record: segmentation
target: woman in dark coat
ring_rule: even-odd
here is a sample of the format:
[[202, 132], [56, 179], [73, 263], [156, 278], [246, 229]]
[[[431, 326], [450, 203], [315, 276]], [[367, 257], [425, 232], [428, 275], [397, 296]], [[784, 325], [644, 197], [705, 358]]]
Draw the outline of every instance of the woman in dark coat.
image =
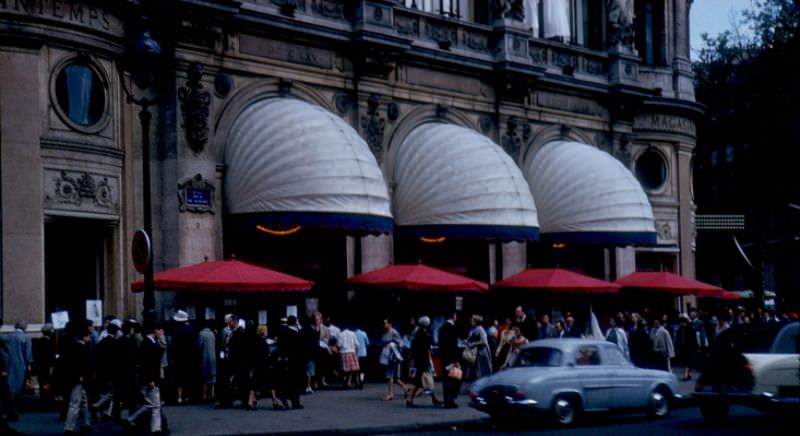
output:
[[691, 366], [697, 352], [697, 342], [694, 330], [689, 323], [689, 319], [685, 315], [681, 315], [678, 329], [676, 333], [675, 342], [676, 358], [674, 363], [678, 366], [684, 366], [684, 373], [682, 380], [686, 381], [691, 379], [690, 372]]

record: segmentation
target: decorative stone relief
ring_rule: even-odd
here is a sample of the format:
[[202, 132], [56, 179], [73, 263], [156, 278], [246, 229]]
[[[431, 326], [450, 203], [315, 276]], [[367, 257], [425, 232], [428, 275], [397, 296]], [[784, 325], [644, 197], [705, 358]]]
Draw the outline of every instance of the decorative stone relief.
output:
[[396, 65], [396, 61], [393, 55], [388, 51], [375, 48], [369, 48], [364, 51], [363, 66], [363, 71], [365, 75], [385, 79], [395, 70]]
[[339, 93], [334, 96], [334, 103], [337, 110], [340, 114], [345, 114], [351, 110], [352, 106], [352, 99], [348, 94], [344, 93]]
[[463, 45], [471, 49], [478, 51], [484, 52], [488, 52], [489, 48], [489, 41], [488, 36], [480, 33], [468, 31], [465, 30], [463, 33]]
[[543, 65], [547, 64], [547, 52], [546, 48], [542, 47], [530, 47], [529, 55], [531, 58], [534, 64]]
[[44, 198], [45, 208], [67, 210], [81, 212], [90, 212], [106, 214], [117, 214], [119, 209], [118, 202], [119, 183], [116, 177], [94, 174], [87, 172], [60, 170], [46, 170], [44, 174], [45, 179], [44, 184], [45, 193]]
[[658, 237], [663, 240], [669, 240], [673, 239], [672, 234], [672, 228], [669, 222], [665, 221], [661, 221], [656, 224]]
[[201, 174], [196, 174], [195, 176], [182, 180], [178, 185], [178, 195], [180, 206], [180, 212], [215, 213], [215, 188], [213, 184], [203, 178]]
[[378, 110], [380, 102], [380, 97], [376, 94], [371, 94], [367, 101], [367, 115], [361, 117], [361, 126], [366, 136], [366, 141], [378, 161], [382, 159], [382, 147], [386, 120], [380, 117]]
[[394, 102], [390, 102], [387, 106], [387, 117], [390, 122], [392, 122], [398, 119], [400, 115], [400, 110], [398, 104]]
[[661, 114], [646, 114], [637, 116], [634, 120], [634, 129], [639, 130], [646, 130], [685, 134], [692, 136], [696, 136], [696, 127], [693, 121], [687, 118]]
[[479, 127], [481, 131], [484, 135], [488, 135], [491, 131], [494, 123], [491, 116], [486, 115], [482, 115], [479, 119]]
[[313, 0], [312, 5], [312, 10], [318, 14], [325, 17], [337, 19], [344, 19], [344, 9], [342, 0]]
[[493, 17], [500, 17], [516, 21], [523, 22], [525, 18], [524, 4], [523, 0], [492, 0]]
[[181, 109], [183, 117], [183, 125], [185, 136], [190, 148], [196, 153], [202, 151], [208, 139], [208, 122], [210, 98], [210, 94], [204, 90], [201, 80], [203, 72], [203, 66], [196, 62], [191, 64], [188, 70], [187, 79], [185, 86], [178, 90], [178, 96], [181, 103]]
[[630, 149], [631, 139], [626, 133], [620, 136], [618, 143], [614, 148], [613, 155], [621, 162], [627, 167], [630, 168], [631, 164], [631, 153]]
[[633, 21], [634, 15], [633, 0], [607, 0], [607, 9], [610, 47], [622, 46], [628, 48], [633, 47], [634, 37]]
[[457, 44], [457, 31], [455, 27], [443, 24], [427, 22], [426, 25], [426, 36], [430, 39], [436, 41], [441, 49], [448, 50], [452, 45]]
[[529, 140], [531, 132], [530, 124], [526, 121], [516, 116], [512, 116], [507, 120], [506, 127], [506, 132], [501, 139], [501, 144], [510, 156], [515, 159], [517, 158], [522, 147]]
[[271, 0], [272, 3], [279, 6], [281, 14], [286, 16], [293, 17], [296, 9], [300, 10], [305, 11], [305, 0]]
[[417, 18], [404, 15], [397, 14], [394, 18], [394, 22], [395, 28], [399, 34], [418, 37], [419, 35], [419, 22]]

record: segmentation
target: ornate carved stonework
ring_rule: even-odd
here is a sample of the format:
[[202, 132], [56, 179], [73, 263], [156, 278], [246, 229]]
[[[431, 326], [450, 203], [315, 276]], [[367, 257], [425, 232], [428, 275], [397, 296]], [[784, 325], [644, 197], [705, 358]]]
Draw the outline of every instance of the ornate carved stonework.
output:
[[529, 55], [535, 64], [543, 65], [547, 63], [547, 50], [543, 47], [530, 47]]
[[429, 22], [426, 25], [426, 36], [430, 39], [436, 41], [441, 49], [447, 50], [453, 45], [457, 44], [457, 31], [455, 27], [449, 25]]
[[630, 150], [631, 138], [627, 134], [623, 134], [619, 139], [618, 144], [615, 145], [613, 155], [628, 168], [631, 164], [631, 154]]
[[511, 116], [507, 121], [506, 126], [506, 132], [501, 139], [501, 143], [503, 147], [511, 157], [515, 159], [517, 158], [522, 147], [530, 138], [531, 130], [530, 126], [528, 122], [515, 116]]
[[305, 0], [271, 0], [272, 3], [280, 7], [281, 14], [291, 17], [295, 16], [294, 15], [294, 10], [298, 9], [305, 11]]
[[340, 19], [344, 19], [344, 2], [341, 0], [312, 0], [312, 10], [321, 15], [329, 18]]
[[383, 79], [387, 79], [394, 70], [396, 66], [396, 60], [394, 55], [388, 51], [372, 47], [371, 47], [363, 51], [364, 55], [362, 62], [363, 72], [366, 75]]
[[516, 21], [523, 22], [525, 19], [524, 0], [492, 0], [493, 17], [500, 17]]
[[371, 94], [367, 101], [367, 115], [361, 117], [361, 126], [366, 136], [366, 141], [378, 161], [380, 161], [382, 156], [382, 149], [386, 120], [380, 117], [378, 109], [380, 102], [380, 97], [376, 94]]
[[183, 126], [186, 139], [191, 149], [196, 153], [202, 151], [208, 139], [208, 122], [210, 98], [210, 94], [204, 90], [201, 81], [203, 70], [202, 65], [196, 62], [191, 64], [188, 71], [186, 84], [178, 92], [178, 96], [181, 103], [181, 109], [183, 117]]
[[419, 22], [417, 18], [399, 14], [394, 16], [394, 22], [395, 28], [399, 34], [403, 35], [414, 36], [419, 37]]
[[192, 212], [203, 213], [207, 212], [213, 214], [215, 213], [215, 188], [213, 184], [203, 178], [201, 174], [196, 174], [195, 176], [182, 180], [178, 185], [178, 195], [181, 212]]
[[487, 35], [475, 32], [467, 31], [465, 30], [463, 33], [463, 45], [471, 49], [478, 51], [484, 52], [488, 52], [489, 46], [489, 40]]
[[491, 116], [486, 115], [482, 115], [479, 119], [479, 127], [482, 133], [486, 135], [488, 135], [491, 131], [494, 123]]
[[609, 36], [609, 41], [610, 47], [614, 47], [621, 46], [627, 48], [632, 48], [634, 41], [634, 30], [633, 21], [634, 15], [633, 0], [607, 0], [607, 5]]
[[349, 112], [352, 107], [352, 99], [348, 94], [344, 93], [337, 93], [334, 98], [334, 102], [338, 112], [342, 114]]
[[657, 233], [659, 238], [663, 240], [669, 240], [673, 239], [672, 234], [672, 228], [669, 222], [664, 221], [656, 223], [657, 229], [656, 227]]
[[67, 210], [77, 212], [112, 214], [118, 213], [118, 200], [116, 196], [119, 191], [118, 179], [114, 177], [89, 173], [84, 171], [50, 170], [46, 169], [44, 185], [45, 193], [44, 198], [45, 208], [53, 210]]
[[398, 104], [394, 102], [390, 102], [387, 106], [387, 117], [390, 122], [394, 121], [398, 119], [400, 115], [400, 110]]

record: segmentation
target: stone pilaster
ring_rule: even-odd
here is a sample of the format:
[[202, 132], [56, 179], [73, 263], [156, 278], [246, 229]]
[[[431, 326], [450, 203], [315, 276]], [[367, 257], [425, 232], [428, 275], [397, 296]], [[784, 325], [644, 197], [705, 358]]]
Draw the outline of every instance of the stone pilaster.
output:
[[691, 175], [692, 153], [694, 145], [688, 144], [678, 144], [677, 148], [678, 164], [678, 191], [680, 228], [679, 232], [680, 260], [680, 271], [682, 275], [691, 278], [695, 278], [695, 238], [696, 232], [694, 218], [696, 207], [693, 201], [691, 191]]
[[43, 197], [40, 141], [42, 130], [42, 118], [39, 104], [41, 91], [47, 87], [40, 82], [40, 55], [37, 49], [30, 50], [0, 51], [0, 75], [5, 85], [0, 93], [0, 151], [2, 202], [2, 269], [3, 317], [4, 323], [13, 325], [15, 321], [25, 320], [31, 323], [39, 323], [45, 320], [44, 248]]

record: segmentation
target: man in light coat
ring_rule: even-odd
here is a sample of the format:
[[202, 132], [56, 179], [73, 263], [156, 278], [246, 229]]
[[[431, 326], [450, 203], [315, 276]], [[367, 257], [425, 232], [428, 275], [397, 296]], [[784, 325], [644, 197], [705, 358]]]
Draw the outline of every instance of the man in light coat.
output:
[[653, 346], [653, 365], [655, 369], [660, 369], [666, 371], [671, 371], [670, 360], [675, 357], [675, 352], [673, 342], [669, 333], [661, 324], [658, 319], [654, 319], [653, 324], [653, 328], [651, 329], [650, 336]]
[[[26, 321], [20, 321], [15, 324], [14, 331], [4, 336], [5, 348], [6, 355], [5, 358], [8, 374], [7, 378], [9, 391], [15, 403], [18, 400], [26, 380], [26, 371], [30, 372], [33, 361], [32, 344], [31, 338], [26, 332], [27, 325]], [[16, 416], [15, 406], [13, 416]]]

